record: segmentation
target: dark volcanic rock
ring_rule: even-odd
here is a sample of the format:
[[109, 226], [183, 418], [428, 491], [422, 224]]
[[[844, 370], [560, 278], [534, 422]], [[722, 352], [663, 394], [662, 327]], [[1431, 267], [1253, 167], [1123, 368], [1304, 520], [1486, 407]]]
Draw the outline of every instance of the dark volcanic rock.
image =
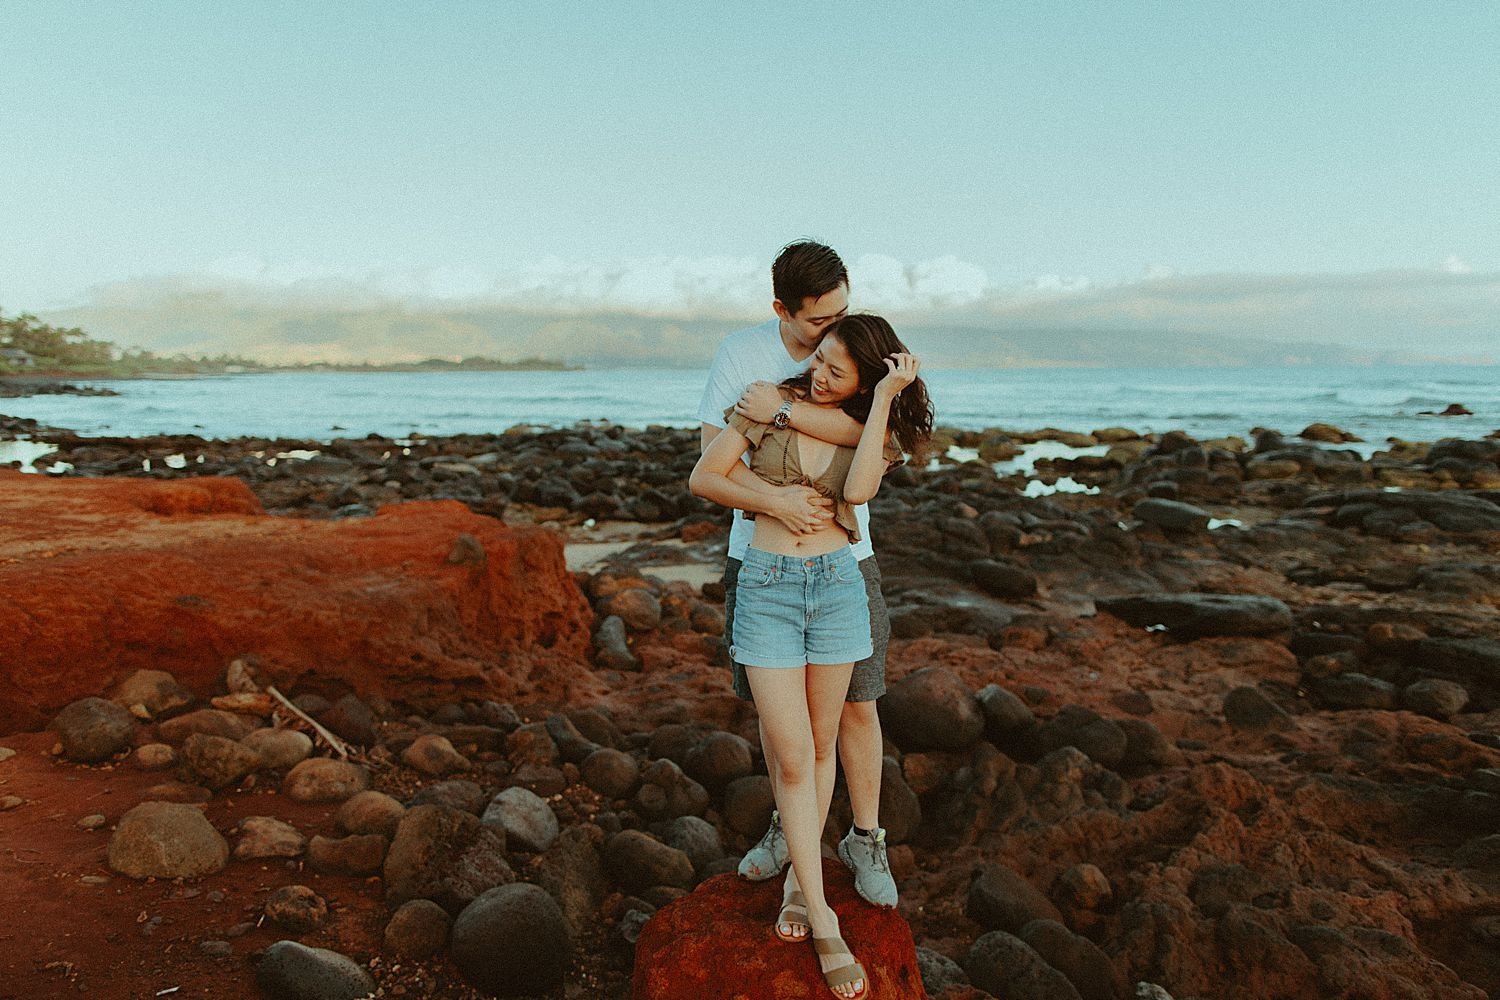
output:
[[1279, 706], [1258, 689], [1250, 686], [1243, 686], [1231, 690], [1225, 698], [1223, 708], [1226, 720], [1236, 729], [1259, 730], [1288, 730], [1296, 727], [1295, 720]]
[[991, 864], [981, 868], [972, 879], [968, 892], [966, 914], [981, 926], [989, 929], [1017, 932], [1029, 922], [1037, 919], [1061, 921], [1062, 917], [1056, 907], [1046, 896], [1018, 874], [1001, 865]]
[[124, 707], [102, 698], [88, 697], [69, 704], [54, 719], [50, 728], [57, 732], [63, 748], [63, 755], [71, 760], [90, 762], [105, 760], [129, 746], [136, 724], [135, 719]]
[[1101, 609], [1135, 626], [1163, 625], [1172, 635], [1184, 638], [1225, 635], [1260, 635], [1289, 631], [1294, 623], [1290, 610], [1281, 600], [1264, 596], [1197, 593], [1142, 595], [1100, 599], [1095, 603]]
[[416, 898], [430, 898], [455, 915], [487, 889], [513, 882], [516, 877], [505, 859], [504, 832], [482, 824], [475, 815], [437, 806], [418, 806], [407, 811], [400, 822], [383, 864], [387, 900], [393, 904]]
[[263, 994], [276, 1000], [355, 1000], [372, 994], [376, 987], [374, 979], [366, 969], [348, 957], [330, 950], [305, 946], [296, 941], [284, 940], [275, 943], [267, 949], [255, 967], [256, 984]]
[[493, 995], [504, 996], [546, 993], [560, 987], [571, 960], [572, 942], [566, 920], [558, 904], [543, 889], [525, 882], [489, 889], [467, 906], [454, 922], [451, 935], [453, 961], [468, 980]]
[[953, 672], [937, 667], [928, 667], [916, 671], [892, 685], [878, 704], [882, 723], [893, 742], [907, 751], [928, 749], [962, 751], [971, 748], [980, 738], [984, 729], [985, 717], [970, 689]]
[[1209, 513], [1194, 505], [1170, 499], [1148, 498], [1137, 503], [1132, 510], [1133, 516], [1142, 521], [1170, 531], [1190, 532], [1205, 530], [1211, 517]]
[[1004, 931], [990, 931], [974, 942], [963, 965], [972, 984], [998, 997], [1023, 997], [1029, 1000], [1082, 1000], [1078, 991], [1064, 974], [1051, 966], [1032, 948], [1022, 940]]

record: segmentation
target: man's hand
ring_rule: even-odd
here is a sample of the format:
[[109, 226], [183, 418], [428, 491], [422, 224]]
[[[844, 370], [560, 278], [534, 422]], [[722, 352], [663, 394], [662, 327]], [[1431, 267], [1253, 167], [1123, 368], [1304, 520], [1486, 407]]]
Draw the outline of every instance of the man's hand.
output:
[[758, 423], [771, 423], [776, 412], [784, 401], [775, 383], [764, 381], [755, 381], [748, 386], [735, 406], [735, 412], [741, 416]]
[[780, 489], [772, 503], [772, 515], [795, 534], [806, 534], [814, 532], [827, 525], [832, 519], [832, 501], [822, 496], [809, 486], [793, 485]]

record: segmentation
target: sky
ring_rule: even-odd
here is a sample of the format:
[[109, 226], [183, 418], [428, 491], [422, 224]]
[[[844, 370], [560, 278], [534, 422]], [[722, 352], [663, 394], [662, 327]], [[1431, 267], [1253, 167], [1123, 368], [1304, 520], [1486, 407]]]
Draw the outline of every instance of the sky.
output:
[[[1005, 311], [1042, 300], [1076, 315], [1080, 296], [1106, 310], [1131, 288], [1131, 309], [1198, 308], [1174, 290], [1272, 285], [1286, 337], [1313, 324], [1329, 338], [1358, 339], [1361, 314], [1336, 311], [1352, 283], [1411, 301], [1411, 324], [1455, 330], [1464, 344], [1500, 330], [1500, 5], [1485, 2], [1331, 3], [1028, 2], [708, 5], [696, 3], [102, 3], [0, 0], [0, 135], [0, 309], [45, 314], [211, 286], [411, 301], [504, 301], [562, 310], [604, 308], [680, 314], [764, 312], [769, 261], [788, 240], [809, 235], [834, 245], [851, 264], [857, 306]], [[1340, 291], [1297, 320], [1309, 283]]]

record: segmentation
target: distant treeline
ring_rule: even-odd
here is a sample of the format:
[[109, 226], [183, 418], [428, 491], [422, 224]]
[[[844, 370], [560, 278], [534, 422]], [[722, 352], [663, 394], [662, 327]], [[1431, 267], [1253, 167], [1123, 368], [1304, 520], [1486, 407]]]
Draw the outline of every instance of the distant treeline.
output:
[[28, 373], [62, 373], [108, 377], [127, 377], [157, 374], [217, 374], [280, 371], [390, 371], [533, 370], [557, 371], [574, 370], [563, 362], [529, 357], [512, 362], [476, 356], [453, 360], [433, 358], [411, 363], [373, 364], [270, 364], [229, 354], [192, 356], [183, 353], [165, 357], [140, 348], [120, 348], [111, 342], [93, 339], [82, 328], [53, 326], [26, 312], [10, 318], [0, 311], [0, 375]]

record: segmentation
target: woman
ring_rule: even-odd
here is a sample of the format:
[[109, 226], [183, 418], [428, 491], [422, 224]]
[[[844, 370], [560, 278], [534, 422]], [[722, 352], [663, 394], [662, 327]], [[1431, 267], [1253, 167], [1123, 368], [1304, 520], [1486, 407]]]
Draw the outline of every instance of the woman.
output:
[[812, 938], [829, 989], [846, 1000], [866, 995], [865, 972], [839, 936], [838, 919], [825, 900], [819, 843], [831, 800], [836, 769], [835, 741], [853, 664], [871, 654], [869, 611], [861, 574], [849, 544], [860, 537], [852, 506], [874, 497], [884, 473], [931, 435], [933, 415], [916, 358], [907, 352], [885, 319], [853, 314], [833, 323], [814, 354], [810, 370], [782, 384], [783, 397], [840, 409], [865, 425], [858, 445], [852, 449], [800, 435], [783, 420], [763, 425], [726, 410], [728, 425], [703, 453], [689, 481], [693, 493], [730, 507], [752, 506], [752, 490], [732, 482], [728, 474], [748, 448], [753, 472], [768, 483], [809, 485], [834, 503], [833, 521], [811, 533], [796, 534], [774, 518], [759, 518], [739, 576], [731, 655], [745, 666], [774, 769], [771, 779], [791, 863], [775, 933], [787, 942]]

